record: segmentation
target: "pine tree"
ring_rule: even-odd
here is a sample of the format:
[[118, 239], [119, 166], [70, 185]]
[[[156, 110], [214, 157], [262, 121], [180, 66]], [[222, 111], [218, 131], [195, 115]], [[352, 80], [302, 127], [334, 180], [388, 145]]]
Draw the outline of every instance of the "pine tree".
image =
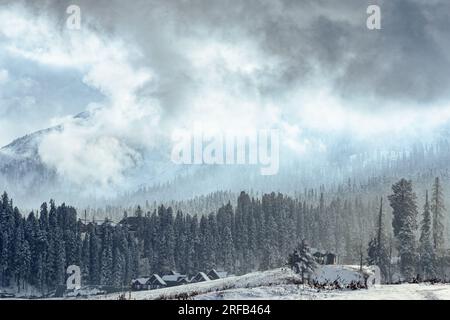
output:
[[121, 287], [124, 283], [124, 277], [126, 266], [126, 255], [127, 245], [126, 238], [124, 232], [120, 226], [116, 226], [114, 229], [113, 242], [113, 255], [112, 278], [112, 284], [117, 287]]
[[159, 264], [158, 262], [159, 271], [163, 273], [173, 270], [175, 266], [174, 253], [175, 240], [173, 226], [173, 212], [171, 207], [166, 209], [163, 205], [158, 210], [159, 222], [160, 222], [159, 226], [160, 230], [158, 252]]
[[186, 240], [184, 234], [185, 236], [185, 221], [183, 213], [179, 210], [176, 215], [176, 217], [174, 223], [174, 236], [175, 240], [174, 253], [174, 259], [176, 271], [177, 270], [181, 272], [184, 263], [183, 258], [183, 247], [184, 243]]
[[291, 268], [297, 273], [301, 274], [302, 282], [305, 283], [305, 277], [313, 273], [317, 267], [317, 264], [315, 260], [305, 239], [304, 239], [289, 257], [288, 263]]
[[230, 226], [226, 226], [223, 232], [223, 244], [222, 242], [223, 250], [223, 266], [224, 270], [234, 270], [234, 250], [232, 234]]
[[375, 265], [379, 267], [381, 272], [384, 279], [388, 279], [388, 271], [390, 263], [389, 255], [387, 245], [387, 238], [384, 230], [383, 213], [383, 199], [381, 198], [380, 202], [380, 206], [378, 216], [376, 237], [372, 238], [369, 243], [368, 254], [368, 261], [369, 265]]
[[417, 222], [417, 214], [416, 196], [412, 188], [412, 182], [404, 179], [402, 179], [392, 186], [393, 194], [388, 197], [392, 208], [393, 208], [393, 223], [394, 235], [398, 241], [398, 249], [400, 254], [401, 264], [401, 270], [404, 277], [407, 281], [412, 281], [416, 275], [415, 270], [417, 257], [416, 250], [416, 238], [415, 233], [418, 227]]
[[100, 264], [101, 265], [100, 270], [100, 283], [103, 285], [112, 285], [113, 256], [113, 245], [112, 236], [109, 223], [108, 221], [105, 221], [102, 226], [102, 244]]
[[431, 202], [432, 222], [432, 236], [433, 244], [434, 248], [437, 253], [441, 253], [444, 249], [445, 244], [444, 233], [444, 217], [445, 209], [443, 197], [443, 191], [438, 177], [436, 177], [433, 185], [432, 192]]
[[39, 276], [40, 280], [40, 286], [42, 293], [44, 290], [50, 282], [48, 268], [49, 270], [49, 235], [48, 237], [49, 231], [48, 210], [47, 203], [43, 203], [40, 208], [39, 219], [39, 243], [42, 262], [41, 261], [42, 267], [41, 275]]
[[89, 245], [90, 245], [89, 237], [89, 233], [87, 232], [86, 232], [82, 241], [81, 258], [81, 267], [82, 283], [90, 283], [89, 279], [90, 255], [90, 249]]
[[31, 260], [30, 265], [30, 273], [28, 283], [38, 288], [42, 289], [42, 273], [43, 269], [42, 248], [42, 236], [41, 232], [39, 228], [39, 223], [32, 211], [28, 216], [25, 225], [25, 238], [28, 242], [30, 247]]
[[128, 238], [129, 249], [130, 259], [130, 263], [127, 272], [128, 273], [130, 278], [133, 279], [137, 277], [138, 276], [139, 266], [139, 253], [137, 239], [130, 234], [132, 233], [129, 233]]
[[26, 268], [28, 263], [31, 258], [27, 256], [28, 260], [24, 262], [25, 256], [29, 254], [29, 247], [28, 243], [25, 245], [23, 221], [19, 216], [17, 221], [16, 219], [16, 223], [14, 233], [14, 240], [12, 248], [13, 254], [13, 263], [11, 264], [13, 267], [13, 272], [16, 282], [16, 286], [20, 291], [21, 286], [21, 282], [25, 276]]
[[215, 214], [211, 213], [208, 216], [208, 233], [207, 237], [208, 249], [208, 265], [205, 267], [208, 269], [216, 268], [217, 266], [217, 253], [218, 247], [217, 236], [218, 228]]
[[432, 226], [431, 219], [430, 206], [428, 198], [428, 191], [426, 191], [426, 199], [424, 207], [423, 216], [421, 223], [421, 233], [419, 241], [420, 245], [419, 247], [420, 261], [420, 269], [423, 275], [423, 280], [431, 279], [435, 278], [436, 274], [435, 257], [434, 247], [432, 243]]
[[185, 247], [186, 260], [185, 265], [186, 273], [189, 275], [193, 275], [198, 272], [197, 253], [196, 249], [198, 246], [199, 239], [198, 236], [198, 223], [197, 216], [195, 215], [192, 217], [188, 216], [187, 219], [186, 248]]
[[11, 208], [8, 195], [5, 191], [1, 197], [0, 208], [0, 281], [0, 286], [7, 286], [10, 284], [10, 280], [12, 276], [12, 263], [13, 261], [11, 257], [12, 255], [12, 247], [14, 224], [12, 206]]
[[100, 250], [100, 246], [99, 239], [97, 235], [95, 226], [91, 226], [88, 231], [89, 247], [89, 283], [92, 285], [100, 285], [100, 262], [99, 258]]
[[206, 216], [202, 216], [200, 219], [199, 232], [199, 251], [198, 255], [199, 259], [199, 265], [202, 271], [203, 270], [209, 270], [212, 262], [211, 260], [210, 249], [208, 241], [210, 239], [208, 225], [208, 221]]
[[280, 257], [278, 249], [278, 245], [276, 235], [277, 226], [274, 219], [272, 215], [269, 215], [268, 220], [266, 226], [266, 238], [264, 243], [262, 260], [261, 269], [264, 270], [273, 269], [271, 268], [279, 267], [280, 261]]
[[18, 270], [17, 281], [19, 289], [20, 287], [20, 278], [22, 281], [22, 288], [25, 289], [25, 285], [29, 279], [31, 271], [30, 267], [31, 263], [31, 251], [30, 246], [27, 240], [23, 240], [23, 241], [20, 245], [20, 247], [18, 255], [18, 261], [15, 262], [18, 264]]
[[60, 285], [64, 284], [65, 277], [66, 271], [66, 259], [65, 244], [62, 230], [58, 227], [56, 230], [55, 239], [55, 251], [56, 253], [54, 265], [55, 269], [55, 275], [54, 273], [55, 279], [55, 284]]

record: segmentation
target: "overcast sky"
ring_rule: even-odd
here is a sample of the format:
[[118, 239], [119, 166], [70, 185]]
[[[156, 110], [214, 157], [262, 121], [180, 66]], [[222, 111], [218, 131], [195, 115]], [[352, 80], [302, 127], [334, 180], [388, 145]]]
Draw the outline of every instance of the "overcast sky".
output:
[[[359, 139], [382, 139], [394, 135], [409, 137], [431, 132], [450, 118], [450, 39], [449, 34], [450, 2], [445, 0], [370, 0], [265, 0], [162, 0], [10, 1], [0, 0], [0, 146], [22, 135], [63, 122], [68, 122], [66, 132], [47, 140], [40, 151], [43, 158], [63, 173], [79, 177], [78, 155], [82, 154], [115, 159], [103, 173], [108, 179], [119, 171], [139, 160], [138, 149], [155, 146], [159, 135], [170, 135], [174, 129], [190, 129], [194, 123], [201, 122], [207, 127], [237, 130], [244, 128], [281, 128], [285, 134], [284, 143], [300, 154], [329, 135], [344, 135]], [[67, 7], [70, 3], [79, 5], [82, 13], [81, 30], [68, 30], [65, 25]], [[367, 30], [368, 4], [379, 4], [382, 16], [382, 30]], [[88, 123], [73, 122], [69, 117], [88, 109], [94, 114]], [[70, 155], [54, 156], [55, 148], [63, 149]]]

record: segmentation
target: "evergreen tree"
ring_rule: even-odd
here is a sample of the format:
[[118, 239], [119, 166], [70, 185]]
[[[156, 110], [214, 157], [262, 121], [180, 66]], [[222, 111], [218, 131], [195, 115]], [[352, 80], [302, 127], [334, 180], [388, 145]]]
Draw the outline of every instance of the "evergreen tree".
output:
[[112, 285], [113, 256], [113, 245], [112, 236], [110, 228], [108, 221], [105, 221], [102, 226], [102, 244], [100, 264], [101, 264], [100, 275], [100, 283], [103, 285]]
[[81, 258], [81, 267], [82, 283], [90, 283], [89, 275], [90, 259], [90, 249], [89, 245], [90, 245], [89, 237], [89, 233], [87, 231], [82, 241]]
[[161, 206], [158, 213], [159, 217], [160, 225], [160, 238], [158, 252], [159, 261], [158, 266], [160, 272], [165, 273], [175, 268], [174, 252], [175, 240], [173, 226], [173, 212], [171, 207], [165, 209], [165, 207]]
[[439, 272], [442, 277], [444, 276], [445, 252], [445, 238], [444, 234], [445, 216], [445, 211], [446, 211], [444, 203], [443, 190], [440, 181], [437, 176], [433, 185], [432, 192], [431, 204], [432, 220], [432, 239], [436, 261], [436, 266], [440, 268], [438, 268]]
[[100, 255], [100, 246], [99, 239], [97, 235], [95, 226], [91, 226], [88, 231], [89, 247], [89, 283], [92, 285], [100, 285], [100, 259], [99, 261]]
[[12, 205], [9, 200], [8, 194], [4, 192], [1, 198], [0, 207], [0, 280], [1, 280], [0, 284], [3, 286], [9, 286], [12, 275], [13, 263], [12, 253], [14, 232], [14, 222]]
[[112, 284], [117, 287], [123, 286], [124, 282], [124, 278], [126, 266], [126, 258], [128, 247], [127, 249], [128, 244], [127, 243], [125, 234], [123, 230], [119, 225], [114, 228], [113, 253], [112, 278]]
[[302, 240], [302, 241], [294, 251], [289, 257], [288, 263], [291, 268], [297, 273], [301, 274], [302, 282], [305, 283], [305, 276], [309, 275], [313, 273], [317, 267], [317, 264], [311, 252], [306, 240]]
[[412, 281], [417, 273], [415, 272], [417, 259], [416, 246], [416, 238], [415, 233], [418, 227], [417, 222], [417, 214], [416, 196], [412, 188], [412, 182], [404, 179], [403, 178], [392, 186], [393, 194], [388, 197], [393, 211], [393, 223], [394, 235], [398, 241], [398, 249], [400, 254], [401, 264], [401, 270], [404, 277], [407, 281]]
[[421, 223], [421, 233], [419, 241], [420, 269], [422, 273], [424, 280], [431, 279], [435, 278], [436, 274], [435, 262], [435, 256], [434, 247], [432, 241], [432, 224], [431, 219], [430, 206], [428, 198], [428, 191], [426, 191], [426, 199], [424, 207], [423, 216]]
[[234, 249], [231, 228], [228, 226], [226, 226], [223, 232], [223, 244], [222, 242], [223, 250], [223, 266], [224, 270], [234, 270], [234, 254], [233, 256]]
[[384, 279], [388, 279], [388, 271], [390, 263], [389, 254], [387, 246], [387, 238], [384, 230], [383, 213], [383, 199], [381, 198], [380, 202], [380, 206], [377, 221], [377, 228], [376, 237], [372, 238], [369, 243], [368, 254], [368, 265], [375, 265], [379, 267], [381, 272]]
[[268, 215], [268, 221], [266, 225], [266, 237], [263, 249], [262, 263], [261, 266], [263, 270], [273, 269], [274, 268], [279, 267], [280, 262], [280, 258], [278, 249], [278, 245], [276, 235], [277, 226], [274, 219], [272, 215]]

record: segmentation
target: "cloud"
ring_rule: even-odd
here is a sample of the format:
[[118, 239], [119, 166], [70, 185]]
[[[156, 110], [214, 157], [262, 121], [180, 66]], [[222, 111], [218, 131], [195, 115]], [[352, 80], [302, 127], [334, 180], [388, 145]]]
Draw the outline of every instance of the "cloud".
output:
[[[174, 130], [190, 130], [198, 123], [208, 130], [242, 132], [246, 130], [278, 128], [282, 130], [284, 145], [299, 155], [314, 151], [324, 152], [341, 138], [372, 142], [377, 139], [390, 143], [433, 134], [435, 128], [445, 125], [450, 117], [449, 107], [450, 63], [447, 53], [450, 48], [450, 41], [447, 36], [449, 4], [445, 1], [378, 1], [382, 10], [382, 31], [369, 31], [366, 27], [366, 8], [372, 1], [277, 0], [219, 1], [190, 0], [180, 1], [137, 0], [130, 3], [113, 0], [73, 1], [82, 8], [82, 30], [71, 31], [64, 28], [66, 2], [46, 1], [41, 9], [25, 1], [0, 9], [0, 42], [4, 56], [18, 61], [10, 73], [14, 79], [21, 64], [31, 65], [37, 70], [30, 81], [34, 83], [26, 93], [7, 89], [16, 96], [34, 97], [35, 105], [43, 108], [54, 124], [64, 123], [64, 130], [50, 135], [41, 143], [40, 152], [42, 159], [61, 174], [77, 184], [89, 183], [106, 189], [126, 184], [125, 178], [133, 168], [148, 165], [147, 156], [156, 149], [167, 148], [165, 142]], [[89, 119], [74, 119], [70, 116], [76, 105], [90, 113]], [[50, 95], [62, 82], [66, 88], [57, 96]], [[12, 120], [13, 107], [2, 114]], [[59, 107], [67, 112], [52, 113]], [[42, 92], [47, 92], [47, 100], [42, 98]], [[43, 107], [44, 100], [50, 107]]]
[[[80, 185], [87, 184], [106, 189], [116, 186], [120, 183], [126, 171], [137, 166], [142, 161], [139, 150], [152, 147], [157, 131], [155, 125], [158, 121], [158, 103], [144, 96], [137, 96], [137, 91], [145, 83], [153, 80], [150, 70], [142, 68], [135, 68], [129, 60], [139, 53], [131, 47], [118, 40], [101, 37], [87, 28], [78, 32], [72, 32], [60, 29], [54, 20], [44, 17], [31, 15], [21, 7], [15, 7], [8, 11], [2, 11], [0, 15], [3, 36], [7, 39], [5, 47], [10, 54], [52, 68], [69, 70], [74, 69], [80, 73], [84, 83], [100, 92], [105, 98], [101, 101], [85, 106], [90, 116], [86, 119], [67, 117], [53, 119], [54, 124], [63, 124], [63, 130], [54, 132], [44, 137], [39, 148], [39, 153], [43, 161], [70, 182]], [[11, 25], [16, 25], [16, 28], [10, 28]], [[70, 93], [66, 98], [70, 99]]]
[[4, 69], [0, 69], [0, 85], [4, 84], [5, 83], [9, 80], [9, 73], [8, 71]]

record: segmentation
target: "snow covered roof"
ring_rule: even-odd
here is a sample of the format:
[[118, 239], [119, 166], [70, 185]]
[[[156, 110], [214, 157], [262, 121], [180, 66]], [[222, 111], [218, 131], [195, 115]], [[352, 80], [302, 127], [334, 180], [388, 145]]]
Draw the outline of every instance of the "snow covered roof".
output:
[[179, 280], [187, 277], [186, 275], [176, 274], [174, 275], [166, 275], [161, 278], [165, 281], [174, 282], [178, 282]]
[[210, 279], [218, 279], [227, 277], [227, 272], [225, 271], [218, 271], [214, 269], [213, 269], [209, 271], [207, 275]]
[[156, 284], [154, 283], [156, 282], [162, 285], [167, 285], [165, 281], [158, 275], [157, 274], [153, 274], [151, 278], [150, 276], [149, 282], [152, 284]]
[[203, 272], [198, 272], [196, 276], [191, 280], [191, 282], [195, 282], [208, 281], [210, 280], [208, 276]]
[[138, 279], [133, 279], [132, 282], [133, 284], [137, 283], [143, 285], [147, 283], [147, 281], [151, 278], [136, 278]]
[[221, 278], [217, 271], [215, 269], [211, 269], [213, 270], [209, 271], [207, 275], [208, 275], [208, 277], [214, 280], [216, 279], [220, 279]]

